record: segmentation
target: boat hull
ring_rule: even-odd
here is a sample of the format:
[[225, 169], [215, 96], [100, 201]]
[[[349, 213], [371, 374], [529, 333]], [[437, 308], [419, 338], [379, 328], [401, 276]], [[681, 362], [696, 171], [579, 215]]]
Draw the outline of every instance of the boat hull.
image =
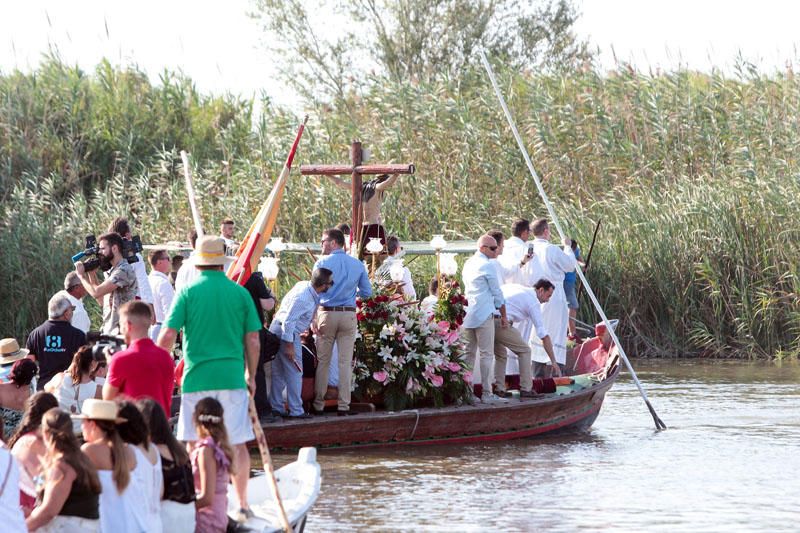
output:
[[293, 450], [306, 446], [321, 448], [347, 448], [426, 445], [435, 444], [464, 444], [527, 438], [559, 432], [580, 431], [588, 429], [597, 418], [607, 391], [611, 388], [618, 374], [618, 368], [603, 381], [585, 389], [565, 394], [544, 395], [533, 399], [512, 399], [506, 404], [422, 408], [395, 412], [381, 412], [363, 413], [354, 416], [338, 417], [332, 414], [299, 421], [287, 421], [266, 425], [264, 429], [271, 450]]

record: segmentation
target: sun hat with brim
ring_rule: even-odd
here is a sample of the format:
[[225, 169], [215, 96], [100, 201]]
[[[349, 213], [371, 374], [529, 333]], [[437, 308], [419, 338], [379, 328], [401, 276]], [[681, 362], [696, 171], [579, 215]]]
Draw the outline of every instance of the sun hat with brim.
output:
[[14, 338], [5, 338], [0, 341], [0, 365], [5, 365], [25, 358], [29, 353], [29, 349], [20, 348], [18, 341]]
[[127, 419], [117, 416], [118, 412], [118, 406], [114, 401], [104, 400], [90, 398], [85, 400], [82, 405], [81, 414], [70, 415], [72, 419], [101, 420], [111, 421], [117, 424], [127, 422]]
[[198, 239], [196, 244], [194, 256], [194, 264], [200, 266], [224, 266], [228, 261], [225, 254], [225, 244], [222, 238], [210, 236], [205, 236]]

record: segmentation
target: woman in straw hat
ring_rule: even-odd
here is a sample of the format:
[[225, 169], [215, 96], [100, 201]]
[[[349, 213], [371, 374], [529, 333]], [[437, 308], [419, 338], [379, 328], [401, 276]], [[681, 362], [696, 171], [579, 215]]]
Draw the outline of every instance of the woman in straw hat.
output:
[[132, 473], [136, 466], [136, 457], [132, 448], [121, 439], [117, 425], [126, 420], [119, 417], [117, 404], [113, 401], [93, 399], [86, 399], [83, 404], [81, 414], [71, 416], [82, 420], [82, 431], [86, 442], [81, 448], [97, 469], [102, 491], [99, 501], [100, 529], [105, 532], [122, 533], [141, 533], [147, 531], [147, 524], [142, 521], [134, 510], [137, 501], [133, 493], [136, 489], [132, 483]]
[[22, 358], [13, 363], [8, 378], [10, 382], [0, 384], [0, 413], [4, 421], [4, 438], [8, 438], [14, 431], [21, 421], [26, 400], [33, 394], [32, 382], [36, 375], [38, 370], [36, 363], [30, 359]]
[[99, 530], [99, 519], [98, 504], [101, 487], [96, 468], [85, 454], [81, 452], [78, 441], [73, 432], [71, 419], [68, 413], [58, 408], [51, 408], [44, 416], [42, 422], [42, 434], [47, 448], [46, 461], [46, 479], [40, 506], [36, 507], [26, 521], [29, 531], [56, 531], [66, 533], [95, 532]]

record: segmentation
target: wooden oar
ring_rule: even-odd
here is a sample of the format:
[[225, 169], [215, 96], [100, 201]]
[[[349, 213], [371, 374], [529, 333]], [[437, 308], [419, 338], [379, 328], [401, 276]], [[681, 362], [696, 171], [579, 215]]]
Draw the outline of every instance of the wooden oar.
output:
[[203, 237], [204, 235], [200, 216], [196, 201], [196, 198], [191, 175], [191, 171], [187, 152], [183, 149], [180, 153], [184, 168], [185, 185], [194, 223], [198, 238]]
[[[593, 235], [589, 251], [583, 268], [585, 273], [588, 269], [591, 258], [596, 241], [596, 239], [601, 222], [601, 219], [598, 219]], [[575, 299], [579, 301], [583, 290], [583, 284], [581, 284], [579, 288]]]

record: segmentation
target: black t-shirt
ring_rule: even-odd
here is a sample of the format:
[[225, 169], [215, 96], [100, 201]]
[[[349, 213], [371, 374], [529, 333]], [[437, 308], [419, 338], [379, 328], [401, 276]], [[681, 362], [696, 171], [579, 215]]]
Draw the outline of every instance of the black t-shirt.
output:
[[47, 382], [56, 374], [67, 369], [70, 364], [75, 353], [80, 347], [86, 343], [86, 337], [83, 331], [72, 326], [68, 321], [54, 320], [48, 320], [31, 332], [27, 338], [26, 347], [30, 352], [36, 356], [39, 368], [39, 379], [37, 385], [37, 390], [42, 390]]
[[270, 290], [266, 285], [262, 273], [258, 271], [251, 274], [244, 286], [244, 288], [248, 290], [254, 302], [261, 324], [263, 324], [265, 319], [264, 311], [261, 305], [260, 299], [265, 299], [274, 298]]

